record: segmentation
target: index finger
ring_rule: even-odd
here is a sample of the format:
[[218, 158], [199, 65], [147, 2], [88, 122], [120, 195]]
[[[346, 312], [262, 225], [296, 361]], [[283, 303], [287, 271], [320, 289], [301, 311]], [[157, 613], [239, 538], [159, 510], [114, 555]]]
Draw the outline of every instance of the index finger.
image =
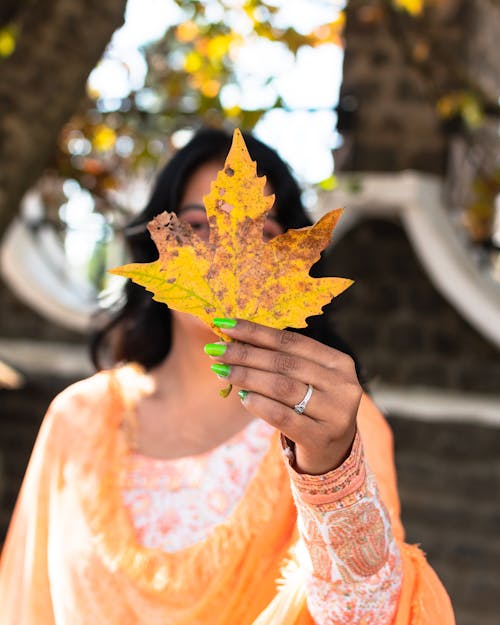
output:
[[248, 343], [256, 346], [286, 353], [309, 359], [329, 368], [338, 368], [344, 360], [351, 360], [349, 356], [314, 339], [289, 330], [280, 330], [245, 320], [241, 319], [214, 319], [213, 324], [224, 330], [225, 334], [236, 340]]

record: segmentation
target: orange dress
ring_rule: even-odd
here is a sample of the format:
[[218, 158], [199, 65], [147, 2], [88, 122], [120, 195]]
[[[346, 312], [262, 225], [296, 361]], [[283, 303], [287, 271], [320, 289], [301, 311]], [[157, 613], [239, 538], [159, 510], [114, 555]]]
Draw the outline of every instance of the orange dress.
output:
[[[373, 475], [367, 469], [358, 433], [349, 456], [340, 467], [323, 475], [307, 476], [298, 473], [290, 466], [289, 470], [298, 514], [297, 524], [303, 544], [301, 565], [306, 586], [307, 606], [317, 625], [347, 625], [363, 622], [367, 625], [389, 625], [396, 611], [401, 585], [401, 559], [385, 507], [380, 499]], [[144, 546], [175, 552], [205, 539], [216, 525], [225, 522], [244, 492], [261, 459], [268, 449], [277, 430], [264, 421], [255, 419], [247, 427], [214, 449], [193, 456], [164, 460], [131, 453], [125, 460], [121, 484], [124, 501], [132, 519], [139, 542]]]
[[[282, 459], [279, 437], [275, 436], [241, 498], [225, 521], [215, 526], [203, 540], [172, 553], [139, 544], [130, 515], [124, 505], [118, 477], [128, 450], [126, 427], [128, 405], [116, 372], [102, 372], [67, 389], [53, 401], [40, 430], [7, 537], [0, 568], [0, 625], [230, 625], [314, 624], [307, 605], [307, 581], [302, 571], [296, 516], [288, 469]], [[402, 562], [403, 580], [393, 625], [453, 625], [454, 619], [448, 596], [418, 547], [404, 545], [396, 488], [390, 431], [382, 416], [367, 397], [363, 398], [358, 416], [358, 426], [369, 465], [373, 471], [392, 524]], [[351, 561], [348, 571], [361, 574], [358, 561]], [[328, 505], [317, 500], [318, 492], [308, 491], [314, 505]]]

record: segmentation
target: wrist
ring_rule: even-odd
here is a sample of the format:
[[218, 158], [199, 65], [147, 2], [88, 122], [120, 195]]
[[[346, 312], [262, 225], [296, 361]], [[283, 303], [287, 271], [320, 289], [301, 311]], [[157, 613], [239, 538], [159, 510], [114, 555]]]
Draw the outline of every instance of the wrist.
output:
[[295, 494], [303, 503], [321, 511], [330, 511], [349, 506], [363, 498], [366, 493], [366, 468], [362, 443], [359, 432], [356, 433], [350, 454], [340, 466], [326, 473], [319, 475], [300, 473], [294, 468], [294, 453], [286, 454], [286, 446], [284, 450], [287, 458], [286, 464], [292, 484], [292, 489]]
[[356, 434], [356, 427], [355, 423], [353, 429], [341, 439], [322, 449], [314, 448], [307, 448], [298, 444], [295, 445], [293, 467], [298, 473], [312, 475], [323, 475], [340, 467], [350, 455]]

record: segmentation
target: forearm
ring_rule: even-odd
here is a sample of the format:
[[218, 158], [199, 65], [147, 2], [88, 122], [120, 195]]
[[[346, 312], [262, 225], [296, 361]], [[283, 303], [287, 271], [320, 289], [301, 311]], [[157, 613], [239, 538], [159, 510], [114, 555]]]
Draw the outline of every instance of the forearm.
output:
[[308, 583], [308, 604], [310, 612], [318, 625], [329, 625], [362, 623], [382, 625], [391, 623], [396, 609], [401, 585], [401, 563], [398, 548], [393, 537], [388, 515], [380, 499], [374, 477], [367, 470], [361, 442], [358, 434], [349, 456], [339, 468], [322, 476], [311, 476], [300, 474], [290, 467], [292, 487], [299, 514], [299, 529], [309, 555], [308, 561], [303, 565], [309, 568]]

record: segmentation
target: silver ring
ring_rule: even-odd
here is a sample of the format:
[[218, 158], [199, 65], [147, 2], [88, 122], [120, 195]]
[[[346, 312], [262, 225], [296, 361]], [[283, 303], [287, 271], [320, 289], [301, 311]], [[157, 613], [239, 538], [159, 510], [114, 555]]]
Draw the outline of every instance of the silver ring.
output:
[[298, 414], [303, 414], [312, 395], [313, 391], [314, 390], [312, 385], [308, 384], [307, 392], [301, 402], [300, 402], [294, 406], [294, 411]]

